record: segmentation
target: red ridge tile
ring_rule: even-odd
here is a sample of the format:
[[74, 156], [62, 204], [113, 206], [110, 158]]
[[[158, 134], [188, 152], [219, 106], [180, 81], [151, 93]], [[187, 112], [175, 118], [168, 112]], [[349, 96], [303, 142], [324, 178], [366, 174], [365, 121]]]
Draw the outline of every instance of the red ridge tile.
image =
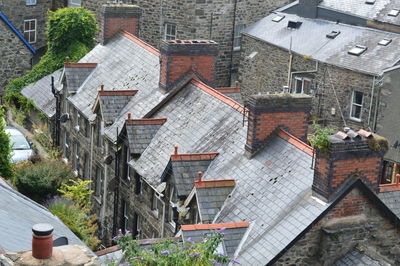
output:
[[136, 43], [147, 50], [148, 51], [158, 56], [160, 55], [160, 54], [159, 50], [158, 50], [149, 44], [143, 41], [132, 34], [126, 31], [122, 31], [121, 34], [123, 36], [127, 38]]
[[98, 92], [100, 96], [133, 96], [139, 91], [137, 90], [99, 90]]
[[245, 221], [246, 222], [227, 223], [213, 224], [202, 224], [186, 225], [182, 225], [181, 228], [182, 231], [204, 230], [212, 230], [225, 228], [229, 229], [238, 228], [245, 228], [249, 226], [249, 222]]
[[138, 125], [160, 125], [164, 124], [167, 120], [166, 118], [162, 118], [154, 119], [150, 118], [148, 119], [127, 119], [126, 122], [127, 124]]
[[313, 148], [294, 136], [282, 129], [278, 131], [278, 136], [290, 143], [297, 148], [305, 152], [311, 156], [313, 155]]
[[215, 152], [211, 153], [206, 153], [188, 154], [172, 154], [171, 156], [171, 160], [174, 161], [197, 161], [210, 160], [214, 160], [215, 158], [219, 153]]
[[195, 187], [199, 189], [203, 188], [222, 187], [231, 187], [235, 186], [235, 180], [233, 179], [220, 179], [218, 180], [200, 180], [202, 181], [196, 180], [195, 183]]
[[69, 68], [93, 68], [97, 67], [97, 63], [66, 63], [65, 62], [64, 67]]

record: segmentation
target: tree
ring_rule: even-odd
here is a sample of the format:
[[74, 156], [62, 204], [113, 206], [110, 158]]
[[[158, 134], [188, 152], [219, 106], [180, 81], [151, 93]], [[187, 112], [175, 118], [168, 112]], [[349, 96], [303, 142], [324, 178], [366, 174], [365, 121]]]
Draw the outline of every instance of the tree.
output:
[[13, 166], [11, 163], [11, 156], [12, 150], [11, 148], [9, 135], [6, 133], [5, 128], [6, 126], [4, 116], [4, 112], [2, 108], [0, 106], [0, 177], [2, 177], [6, 179], [10, 179], [14, 175], [14, 171]]

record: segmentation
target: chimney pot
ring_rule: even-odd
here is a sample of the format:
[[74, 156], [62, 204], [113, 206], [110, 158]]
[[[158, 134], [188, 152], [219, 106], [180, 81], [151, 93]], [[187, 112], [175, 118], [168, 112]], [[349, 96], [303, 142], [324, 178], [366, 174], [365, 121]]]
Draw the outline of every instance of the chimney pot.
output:
[[131, 120], [131, 112], [128, 112], [128, 120]]
[[202, 176], [203, 174], [200, 170], [198, 173], [197, 181], [200, 182], [202, 181]]
[[52, 225], [43, 223], [39, 224], [37, 224], [33, 225], [32, 230], [33, 234], [32, 243], [32, 256], [37, 259], [47, 259], [51, 257], [52, 256], [53, 242], [53, 234], [52, 234], [54, 229]]
[[236, 88], [239, 89], [240, 89], [240, 83], [241, 82], [237, 81], [235, 83]]
[[70, 57], [68, 55], [66, 58], [66, 63], [69, 64], [70, 62]]
[[178, 153], [178, 146], [175, 146], [174, 149], [174, 154], [177, 155]]
[[101, 85], [100, 86], [102, 92], [104, 89], [104, 85], [103, 84]]

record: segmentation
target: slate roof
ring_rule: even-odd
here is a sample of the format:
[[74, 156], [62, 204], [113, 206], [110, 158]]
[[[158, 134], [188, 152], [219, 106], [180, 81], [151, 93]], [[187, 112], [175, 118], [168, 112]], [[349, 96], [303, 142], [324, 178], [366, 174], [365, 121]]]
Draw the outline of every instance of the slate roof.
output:
[[147, 147], [150, 143], [152, 139], [157, 132], [162, 126], [162, 124], [130, 124], [128, 123], [125, 125], [128, 139], [130, 152], [136, 154], [141, 154]]
[[390, 192], [382, 192], [377, 195], [399, 218], [400, 216], [400, 191], [392, 191]]
[[214, 232], [222, 229], [223, 237], [223, 246], [227, 256], [229, 257], [233, 257], [236, 250], [242, 240], [244, 235], [248, 229], [248, 223], [239, 223], [235, 224], [231, 223], [229, 224], [207, 225], [195, 225], [193, 228], [191, 225], [187, 226], [182, 226], [182, 235], [184, 241], [193, 241], [197, 243], [203, 241], [207, 237], [214, 233]]
[[[244, 30], [243, 34], [250, 36], [284, 49], [289, 50], [291, 42], [293, 52], [301, 55], [310, 56], [315, 60], [348, 69], [364, 73], [375, 75], [381, 75], [385, 69], [392, 67], [400, 60], [400, 50], [395, 48], [400, 45], [400, 35], [383, 31], [362, 27], [337, 23], [325, 20], [304, 18], [296, 15], [278, 12], [277, 14], [272, 14], [262, 19]], [[358, 56], [348, 54], [348, 51], [356, 45], [362, 45], [367, 47], [367, 50], [362, 54]], [[288, 21], [295, 21], [302, 22], [301, 26], [297, 29], [287, 29]], [[392, 42], [387, 46], [378, 45], [378, 42], [385, 38], [392, 39]], [[337, 38], [331, 39], [325, 36], [333, 31], [341, 31]], [[272, 19], [279, 14], [285, 16], [280, 22], [273, 22]]]
[[158, 51], [144, 43], [135, 37], [127, 33], [122, 33], [117, 35], [104, 46], [99, 44], [95, 48], [79, 61], [81, 63], [98, 63], [96, 68], [75, 95], [68, 98], [73, 105], [80, 110], [83, 115], [91, 120], [95, 120], [95, 114], [91, 111], [97, 96], [100, 85], [113, 90], [132, 90], [137, 88], [138, 92], [120, 112], [113, 125], [105, 128], [105, 135], [115, 142], [117, 138], [117, 128], [121, 131], [125, 121], [127, 112], [132, 112], [134, 118], [140, 118], [149, 111], [160, 101], [167, 96], [158, 91], [159, 72], [159, 57]]
[[388, 15], [389, 11], [395, 8], [399, 9], [400, 7], [397, 0], [376, 0], [374, 4], [366, 4], [364, 0], [355, 0], [351, 1], [345, 0], [323, 0], [319, 5], [319, 7], [342, 12], [348, 14], [363, 18], [369, 20], [374, 20], [391, 24], [400, 25], [400, 16], [394, 17]]
[[83, 242], [69, 230], [67, 226], [62, 223], [57, 217], [52, 214], [45, 208], [14, 190], [0, 178], [0, 246], [4, 248], [7, 251], [17, 252], [22, 251], [31, 250], [32, 234], [32, 225], [39, 223], [50, 223], [54, 228], [53, 239], [63, 236], [68, 238], [70, 244], [75, 244], [85, 246]]
[[344, 257], [336, 261], [333, 265], [334, 266], [388, 266], [391, 264], [381, 262], [372, 258], [365, 254], [357, 252], [358, 251], [352, 251], [348, 253], [344, 256]]
[[21, 92], [24, 96], [32, 100], [38, 108], [50, 118], [55, 115], [56, 102], [51, 90], [51, 77], [54, 76], [56, 82], [58, 81], [62, 73], [62, 69], [60, 69], [51, 74], [44, 77], [36, 82], [30, 84], [24, 88]]
[[95, 71], [95, 67], [75, 67], [71, 66], [67, 67], [66, 65], [65, 70], [65, 76], [66, 80], [67, 88], [69, 92], [76, 92], [83, 84], [92, 72]]
[[112, 95], [112, 93], [108, 93], [107, 95], [100, 95], [99, 93], [99, 104], [103, 120], [105, 121], [106, 125], [111, 124], [117, 119], [121, 111], [128, 103], [132, 98], [137, 91], [132, 91], [129, 93], [125, 93], [121, 95]]

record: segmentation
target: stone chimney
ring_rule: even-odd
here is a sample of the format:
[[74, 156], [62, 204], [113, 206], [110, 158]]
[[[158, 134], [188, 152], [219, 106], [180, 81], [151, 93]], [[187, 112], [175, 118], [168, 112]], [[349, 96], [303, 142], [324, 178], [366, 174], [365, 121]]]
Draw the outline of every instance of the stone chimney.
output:
[[32, 256], [37, 259], [47, 259], [51, 257], [52, 256], [53, 246], [53, 237], [52, 233], [54, 229], [50, 224], [35, 224], [32, 228], [33, 233], [32, 244]]
[[106, 44], [109, 39], [119, 32], [123, 30], [128, 32], [138, 37], [139, 31], [139, 22], [141, 15], [141, 10], [138, 6], [134, 5], [124, 4], [108, 4], [101, 7], [100, 16], [100, 41], [102, 45]]
[[297, 15], [307, 18], [317, 18], [318, 16], [318, 6], [321, 1], [322, 0], [299, 0], [298, 8], [297, 11]]
[[216, 42], [209, 40], [171, 40], [167, 41], [162, 41], [160, 49], [161, 55], [160, 80], [159, 85], [162, 91], [168, 92], [174, 84], [180, 80], [187, 73], [191, 71], [199, 76], [200, 79], [208, 85], [214, 87], [216, 75], [215, 68], [218, 52], [218, 45]]
[[348, 184], [351, 180], [360, 179], [372, 190], [376, 193], [378, 192], [383, 164], [383, 157], [388, 148], [387, 140], [379, 136], [363, 130], [358, 131], [357, 133], [351, 130], [347, 130], [347, 132], [339, 132], [334, 135], [328, 137], [330, 145], [324, 152], [317, 148], [316, 151], [314, 177], [312, 189], [315, 196], [327, 202], [333, 200], [339, 191]]
[[245, 147], [247, 157], [251, 157], [264, 147], [268, 139], [276, 130], [280, 128], [284, 129], [296, 137], [304, 141], [306, 140], [307, 136], [308, 121], [310, 115], [312, 98], [310, 96], [302, 94], [266, 94], [262, 95], [256, 95], [250, 96], [247, 105], [249, 111], [248, 126], [247, 141]]

